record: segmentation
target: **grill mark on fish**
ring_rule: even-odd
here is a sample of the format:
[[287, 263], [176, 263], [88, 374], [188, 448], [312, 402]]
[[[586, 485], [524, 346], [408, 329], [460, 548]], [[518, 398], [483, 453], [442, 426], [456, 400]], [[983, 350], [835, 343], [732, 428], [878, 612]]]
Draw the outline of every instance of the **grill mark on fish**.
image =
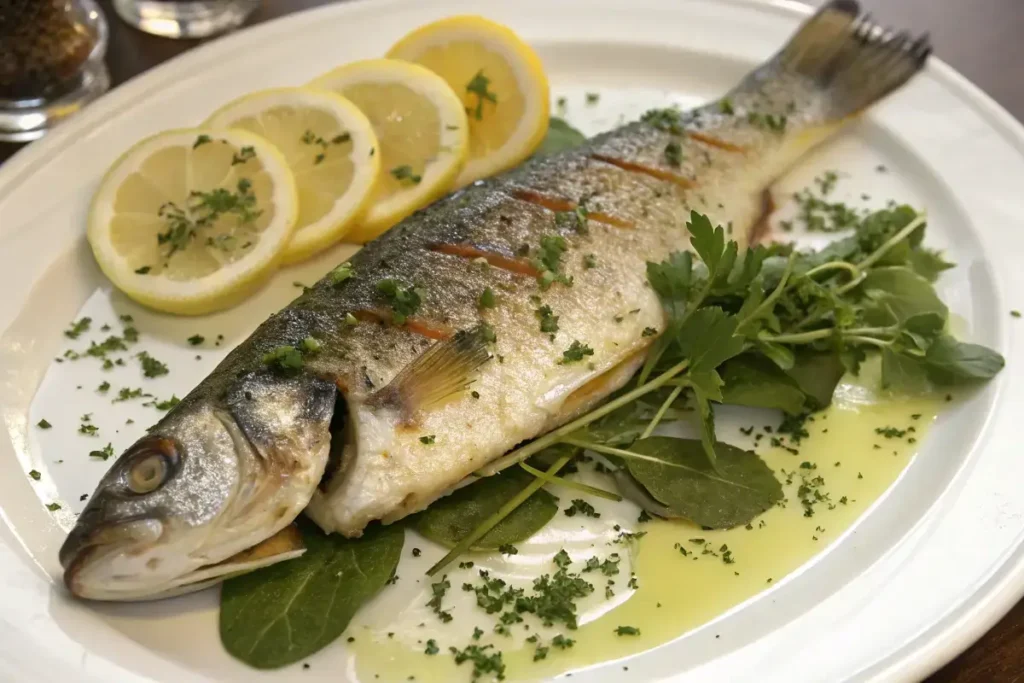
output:
[[734, 144], [713, 136], [703, 133], [692, 131], [687, 131], [686, 134], [690, 138], [716, 148], [731, 152], [740, 153], [745, 153], [748, 151], [746, 147]]
[[467, 259], [483, 258], [489, 265], [516, 274], [536, 278], [540, 276], [540, 271], [528, 261], [524, 259], [511, 258], [495, 252], [464, 244], [439, 243], [431, 246], [430, 249], [435, 252]]
[[[523, 189], [515, 189], [512, 194], [518, 199], [545, 208], [556, 213], [573, 211], [580, 207], [578, 203], [559, 197], [554, 197], [531, 190]], [[600, 211], [588, 211], [586, 219], [624, 229], [635, 229], [635, 224], [609, 215]]]
[[598, 153], [594, 153], [589, 155], [592, 159], [610, 164], [628, 172], [643, 174], [661, 180], [671, 182], [685, 189], [693, 188], [696, 183], [692, 180], [681, 175], [671, 172], [637, 163]]
[[[451, 337], [454, 333], [451, 327], [435, 321], [430, 321], [410, 316], [403, 324], [396, 326], [418, 335], [435, 340], [445, 340]], [[374, 310], [362, 309], [351, 312], [352, 316], [363, 322], [373, 322], [382, 325], [392, 325], [392, 317], [390, 313]]]

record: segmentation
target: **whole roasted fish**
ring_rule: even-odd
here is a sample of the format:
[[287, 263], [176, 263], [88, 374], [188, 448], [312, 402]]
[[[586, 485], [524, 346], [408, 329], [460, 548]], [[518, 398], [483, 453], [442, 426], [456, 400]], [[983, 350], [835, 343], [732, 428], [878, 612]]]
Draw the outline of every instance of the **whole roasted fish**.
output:
[[858, 14], [856, 2], [836, 0], [817, 13], [776, 57], [752, 73], [724, 98], [686, 114], [671, 110], [649, 112], [642, 120], [596, 137], [579, 149], [531, 161], [519, 169], [457, 192], [403, 221], [266, 322], [170, 413], [121, 456], [105, 476], [60, 552], [66, 583], [75, 595], [98, 599], [143, 599], [197, 588], [234, 573], [293, 556], [302, 550], [278, 535], [303, 509], [323, 530], [357, 537], [370, 521], [392, 522], [427, 506], [512, 447], [551, 429], [595, 404], [629, 380], [663, 325], [662, 308], [646, 281], [645, 264], [687, 247], [685, 222], [694, 209], [731, 228], [733, 239], [747, 242], [765, 211], [765, 191], [798, 157], [836, 131], [841, 124], [905, 82], [922, 67], [929, 52], [927, 41], [883, 30]]

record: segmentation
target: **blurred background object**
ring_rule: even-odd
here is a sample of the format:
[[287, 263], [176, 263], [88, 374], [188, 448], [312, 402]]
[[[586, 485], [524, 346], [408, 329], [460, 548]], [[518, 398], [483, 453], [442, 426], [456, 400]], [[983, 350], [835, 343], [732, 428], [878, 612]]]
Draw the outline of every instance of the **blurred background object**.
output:
[[106, 91], [109, 86], [109, 77], [104, 62], [108, 30], [104, 16], [93, 0], [0, 0], [0, 141], [23, 142], [39, 138], [51, 127]]
[[142, 31], [163, 37], [180, 39], [203, 38], [225, 32], [240, 26], [259, 5], [262, 0], [111, 0], [117, 14], [126, 22]]

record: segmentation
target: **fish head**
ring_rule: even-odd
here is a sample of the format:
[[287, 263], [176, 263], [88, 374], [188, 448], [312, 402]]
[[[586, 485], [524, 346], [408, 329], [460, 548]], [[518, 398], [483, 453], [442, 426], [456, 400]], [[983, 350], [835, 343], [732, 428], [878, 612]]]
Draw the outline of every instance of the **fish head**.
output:
[[[239, 380], [219, 401], [186, 400], [120, 456], [99, 484], [59, 552], [66, 585], [75, 596], [101, 600], [133, 600], [163, 597], [196, 590], [252, 567], [252, 550], [288, 526], [307, 504], [322, 475], [330, 443], [329, 426], [336, 392], [330, 383], [265, 376], [252, 376]], [[302, 548], [290, 548], [278, 559], [286, 559]], [[271, 563], [265, 558], [257, 566]]]

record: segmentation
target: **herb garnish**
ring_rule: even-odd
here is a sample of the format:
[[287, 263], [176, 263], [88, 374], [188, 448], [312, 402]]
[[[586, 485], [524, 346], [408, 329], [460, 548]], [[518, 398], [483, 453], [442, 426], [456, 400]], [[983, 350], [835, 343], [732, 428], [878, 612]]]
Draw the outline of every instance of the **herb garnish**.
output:
[[312, 337], [306, 337], [297, 346], [285, 345], [279, 346], [264, 354], [262, 358], [262, 363], [285, 374], [295, 373], [303, 368], [306, 356], [313, 355], [319, 352], [321, 344], [318, 340]]
[[41, 429], [48, 429], [52, 428], [52, 424], [45, 419], [41, 419], [36, 425]]
[[[251, 181], [243, 177], [237, 183], [235, 193], [222, 187], [208, 192], [191, 191], [184, 208], [178, 206], [173, 202], [167, 202], [158, 209], [158, 216], [166, 220], [166, 231], [157, 234], [158, 245], [168, 246], [163, 258], [168, 259], [175, 253], [188, 247], [191, 241], [197, 237], [199, 229], [211, 226], [223, 216], [230, 215], [236, 217], [239, 225], [251, 224], [262, 214], [262, 210], [256, 210], [256, 197], [251, 192]], [[230, 246], [226, 243], [221, 244], [225, 247]]]
[[108, 443], [106, 446], [99, 450], [94, 450], [89, 452], [89, 457], [97, 458], [101, 460], [105, 461], [114, 455], [112, 444]]
[[494, 308], [496, 305], [496, 298], [493, 291], [490, 287], [486, 287], [481, 294], [478, 301], [480, 308]]
[[596, 512], [595, 508], [583, 499], [573, 499], [570, 507], [565, 509], [564, 512], [565, 516], [572, 517], [578, 513], [584, 516], [595, 518], [600, 518], [600, 513]]
[[466, 93], [477, 96], [477, 102], [474, 109], [466, 109], [467, 114], [471, 114], [478, 121], [482, 120], [483, 116], [483, 109], [484, 101], [488, 101], [496, 105], [498, 101], [495, 93], [489, 90], [490, 79], [483, 74], [482, 68], [474, 76], [466, 86]]
[[678, 141], [673, 140], [667, 144], [664, 150], [664, 154], [667, 164], [676, 168], [680, 168], [683, 160], [682, 147]]
[[594, 353], [593, 349], [584, 343], [574, 340], [568, 349], [563, 352], [563, 358], [558, 362], [561, 364], [567, 364], [581, 361], [586, 356], [592, 356]]
[[91, 318], [87, 317], [84, 317], [73, 323], [71, 327], [67, 330], [65, 330], [64, 335], [71, 339], [76, 339], [84, 332], [89, 330], [91, 323]]
[[144, 376], [148, 378], [153, 378], [168, 374], [169, 372], [167, 365], [154, 358], [146, 351], [142, 351], [136, 355], [140, 362]]
[[377, 291], [384, 295], [393, 310], [392, 318], [393, 322], [398, 325], [404, 324], [408, 318], [416, 313], [421, 305], [423, 290], [416, 286], [403, 286], [396, 280], [388, 278], [378, 282], [376, 286]]
[[540, 244], [534, 264], [541, 274], [538, 279], [542, 291], [548, 289], [552, 283], [558, 282], [570, 287], [573, 282], [572, 276], [568, 276], [561, 272], [561, 259], [563, 254], [568, 248], [568, 242], [560, 235], [546, 235], [541, 237]]
[[422, 180], [422, 176], [414, 173], [410, 165], [400, 165], [390, 170], [390, 174], [399, 182], [406, 182], [411, 185], [419, 184]]
[[559, 316], [554, 315], [550, 306], [546, 304], [535, 310], [535, 315], [538, 319], [540, 324], [540, 331], [545, 333], [554, 334], [559, 330], [558, 323]]
[[201, 335], [196, 334], [189, 337], [186, 341], [192, 346], [199, 346], [205, 342], [205, 338]]

